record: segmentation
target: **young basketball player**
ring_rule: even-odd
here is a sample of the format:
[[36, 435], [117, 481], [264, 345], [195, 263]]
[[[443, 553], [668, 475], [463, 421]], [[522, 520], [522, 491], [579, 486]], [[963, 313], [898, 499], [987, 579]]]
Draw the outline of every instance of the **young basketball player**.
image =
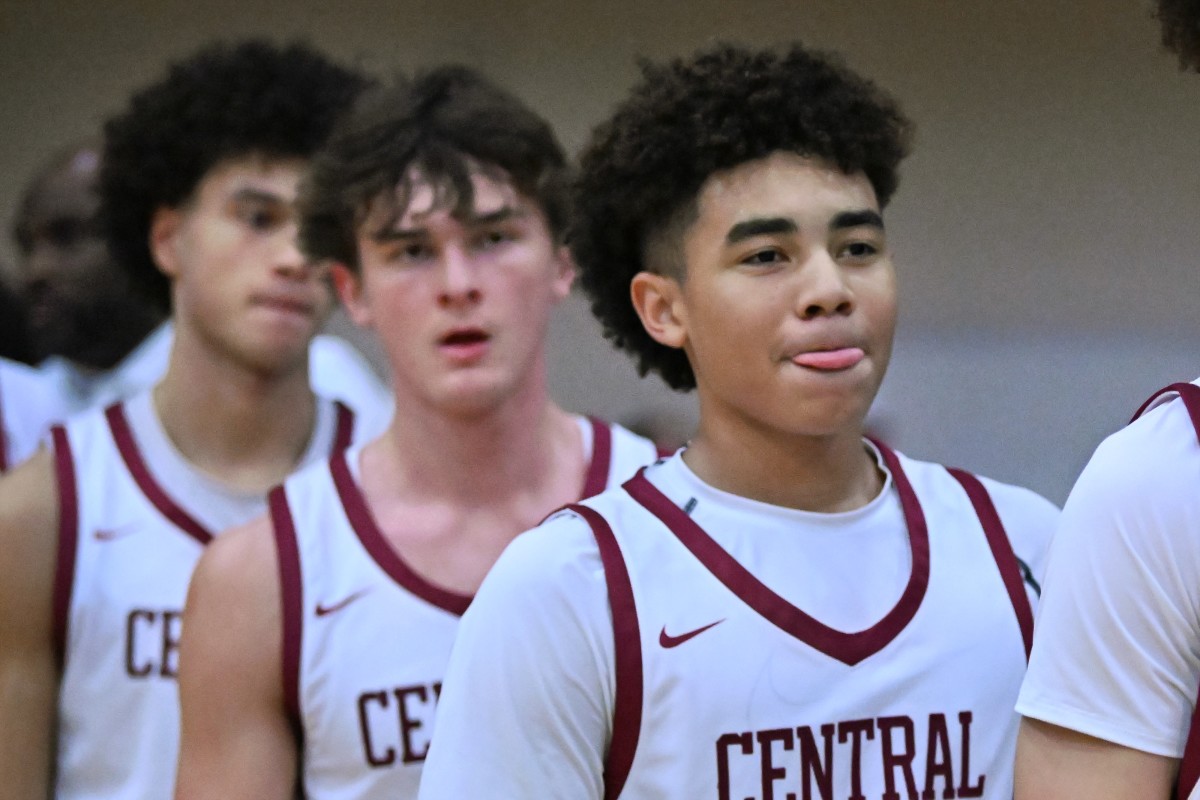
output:
[[[1200, 382], [1172, 384], [1145, 403], [1129, 426], [1104, 440], [1081, 475], [1065, 504], [1048, 567], [1045, 602], [1039, 613], [1039, 634], [1017, 708], [1023, 716], [1017, 759], [1017, 797], [1021, 800], [1151, 800], [1200, 798], [1200, 717], [1195, 711], [1200, 680]], [[1178, 53], [1182, 68], [1200, 72], [1200, 3], [1195, 0], [1159, 0], [1164, 45]]]
[[1056, 508], [1031, 492], [905, 457], [862, 436], [863, 421], [889, 360], [895, 316], [895, 280], [882, 213], [897, 184], [897, 166], [907, 149], [910, 126], [892, 100], [836, 61], [795, 46], [781, 53], [726, 47], [646, 70], [642, 82], [595, 135], [583, 159], [572, 248], [607, 335], [676, 388], [698, 390], [700, 427], [686, 449], [613, 490], [558, 514], [513, 542], [487, 579], [462, 624], [449, 669], [421, 794], [425, 800], [471, 797], [654, 798], [863, 798], [1008, 796], [1016, 731], [1014, 702], [1030, 640], [1031, 599], [1021, 573], [1038, 572]]
[[108, 242], [123, 268], [150, 292], [169, 293], [176, 333], [167, 374], [155, 388], [119, 404], [82, 415], [52, 431], [52, 446], [0, 481], [0, 739], [0, 797], [165, 798], [172, 792], [178, 737], [177, 659], [183, 603], [190, 574], [213, 533], [264, 513], [266, 490], [305, 462], [324, 457], [350, 440], [351, 413], [309, 390], [308, 345], [332, 304], [325, 274], [298, 252], [293, 202], [303, 166], [365, 82], [307, 47], [247, 43], [213, 46], [173, 66], [163, 79], [134, 96], [127, 110], [108, 123], [100, 184], [101, 217]]
[[513, 537], [559, 507], [615, 485], [657, 456], [653, 444], [623, 429], [565, 413], [547, 395], [544, 347], [550, 312], [569, 292], [575, 271], [563, 242], [567, 210], [564, 156], [549, 126], [515, 98], [466, 68], [446, 67], [371, 98], [359, 106], [316, 161], [303, 200], [302, 238], [311, 257], [332, 260], [340, 294], [354, 320], [379, 334], [394, 374], [395, 404], [405, 412], [379, 439], [296, 474], [270, 496], [270, 517], [224, 535], [202, 558], [189, 598], [181, 664], [183, 735], [178, 799], [242, 797], [285, 800], [300, 792], [308, 798], [414, 798], [431, 735], [443, 674], [459, 622], [483, 576]]
[[53, 422], [58, 419], [56, 404], [43, 376], [33, 367], [4, 358], [0, 358], [0, 474], [16, 466], [34, 453], [42, 436]]

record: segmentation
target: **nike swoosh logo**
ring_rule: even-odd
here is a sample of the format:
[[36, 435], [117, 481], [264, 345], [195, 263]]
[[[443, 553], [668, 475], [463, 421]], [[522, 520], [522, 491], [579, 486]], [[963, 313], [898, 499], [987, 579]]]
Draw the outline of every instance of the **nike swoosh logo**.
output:
[[339, 601], [327, 606], [317, 603], [315, 610], [316, 617], [323, 617], [341, 610], [365, 595], [371, 590], [368, 588], [355, 592]]
[[94, 540], [106, 542], [123, 538], [135, 532], [135, 529], [130, 526], [121, 526], [121, 527], [110, 529], [96, 529], [93, 534]]
[[667, 633], [665, 625], [660, 633], [659, 642], [662, 647], [667, 649], [676, 647], [706, 631], [725, 621], [726, 620], [722, 619], [709, 624], [677, 636], [672, 636]]

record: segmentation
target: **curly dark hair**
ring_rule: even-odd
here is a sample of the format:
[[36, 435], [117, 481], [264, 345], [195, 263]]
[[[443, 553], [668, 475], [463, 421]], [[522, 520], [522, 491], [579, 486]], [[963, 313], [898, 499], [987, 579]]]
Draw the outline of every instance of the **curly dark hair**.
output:
[[338, 116], [346, 110], [369, 81], [360, 73], [336, 64], [304, 42], [280, 46], [259, 39], [240, 42], [213, 44], [170, 66], [165, 78], [134, 95], [126, 111], [104, 124], [105, 141], [98, 187], [100, 196], [99, 225], [114, 260], [129, 273], [135, 287], [164, 309], [170, 306], [170, 282], [155, 265], [147, 242], [154, 212], [186, 203], [202, 179], [222, 161], [254, 155], [270, 159], [309, 158], [325, 140]]
[[442, 194], [437, 200], [458, 214], [469, 214], [473, 203], [472, 170], [510, 182], [519, 193], [539, 203], [554, 238], [562, 240], [568, 223], [570, 179], [566, 157], [550, 125], [517, 98], [466, 66], [446, 65], [420, 75], [412, 83], [399, 78], [394, 85], [366, 93], [333, 132], [328, 143], [314, 159], [300, 195], [300, 246], [311, 259], [331, 259], [358, 270], [357, 233], [368, 211], [376, 202], [389, 202], [392, 218], [403, 214], [411, 194], [411, 177], [414, 168]]
[[912, 127], [895, 102], [872, 83], [847, 69], [835, 56], [809, 51], [797, 43], [782, 53], [723, 45], [661, 66], [642, 61], [642, 80], [609, 120], [597, 127], [584, 151], [574, 193], [575, 222], [568, 237], [587, 294], [609, 340], [635, 357], [640, 375], [655, 371], [676, 391], [695, 388], [695, 377], [684, 351], [659, 344], [646, 333], [630, 301], [630, 281], [640, 271], [666, 271], [648, 264], [647, 247], [678, 252], [681, 233], [694, 217], [696, 198], [710, 175], [782, 151], [824, 159], [848, 174], [863, 172], [870, 181], [882, 208], [898, 186], [898, 165], [908, 151]]
[[1181, 69], [1200, 72], [1200, 0], [1158, 0], [1156, 15], [1162, 25], [1162, 42], [1165, 47], [1177, 54]]

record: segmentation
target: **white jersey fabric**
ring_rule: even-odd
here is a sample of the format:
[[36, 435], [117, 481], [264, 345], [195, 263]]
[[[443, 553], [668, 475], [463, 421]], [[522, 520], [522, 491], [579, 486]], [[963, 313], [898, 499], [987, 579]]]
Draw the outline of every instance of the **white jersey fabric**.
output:
[[887, 477], [881, 494], [861, 509], [827, 515], [776, 507], [720, 491], [702, 482], [678, 456], [656, 465], [623, 486], [559, 514], [513, 542], [491, 572], [462, 622], [439, 710], [439, 729], [426, 765], [420, 800], [480, 797], [613, 798], [889, 798], [923, 796], [1010, 798], [1017, 717], [1012, 710], [1031, 634], [1034, 575], [1039, 573], [1057, 508], [1029, 491], [895, 455], [882, 447], [875, 453]]
[[[459, 620], [472, 598], [436, 586], [412, 570], [381, 533], [361, 491], [357, 471], [358, 447], [297, 473], [269, 497], [278, 546], [283, 603], [285, 697], [302, 737], [303, 795], [310, 800], [400, 800], [415, 798], [422, 766], [434, 727], [434, 713]], [[620, 427], [579, 418], [591, 461], [581, 496], [587, 497], [616, 485], [658, 456], [654, 444]]]
[[[58, 800], [168, 798], [172, 795], [178, 750], [179, 724], [176, 672], [182, 612], [190, 577], [206, 543], [219, 531], [261, 515], [266, 509], [265, 497], [235, 492], [188, 463], [174, 448], [159, 422], [148, 391], [107, 409], [93, 409], [54, 429], [51, 434], [60, 498], [60, 536], [54, 600], [55, 636], [63, 669], [59, 695], [56, 793]], [[322, 459], [350, 442], [354, 416], [345, 406], [320, 399], [314, 431], [301, 463]]]
[[[167, 322], [159, 326], [137, 347], [111, 370], [99, 372], [87, 369], [61, 357], [51, 357], [38, 366], [64, 412], [56, 421], [91, 407], [106, 406], [156, 384], [165, 374], [173, 341], [173, 325]], [[391, 394], [362, 354], [344, 339], [325, 334], [314, 337], [309, 349], [310, 384], [317, 395], [341, 401], [351, 409], [362, 423], [375, 430], [382, 430], [390, 419], [392, 408]]]
[[61, 412], [44, 378], [36, 369], [20, 363], [0, 358], [0, 473], [7, 471], [33, 454], [42, 438], [53, 422], [61, 420]]
[[1155, 406], [1101, 444], [1076, 483], [1066, 503], [1049, 559], [1044, 602], [1038, 616], [1039, 635], [1017, 708], [1021, 714], [1148, 753], [1175, 758], [1183, 757], [1200, 681], [1200, 439], [1200, 396], [1186, 403], [1178, 391], [1200, 395], [1200, 379], [1157, 398]]

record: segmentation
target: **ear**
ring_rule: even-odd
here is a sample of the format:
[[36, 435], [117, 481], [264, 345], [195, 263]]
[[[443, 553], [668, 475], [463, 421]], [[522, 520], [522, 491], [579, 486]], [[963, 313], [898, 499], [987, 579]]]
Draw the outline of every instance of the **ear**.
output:
[[682, 348], [687, 340], [686, 315], [679, 284], [676, 280], [665, 276], [643, 271], [636, 274], [632, 280], [630, 289], [632, 303], [646, 331], [656, 341], [671, 348]]
[[178, 276], [179, 268], [178, 245], [184, 214], [179, 208], [161, 207], [153, 213], [150, 224], [148, 246], [155, 264], [163, 274], [173, 279]]
[[359, 275], [346, 265], [339, 262], [333, 262], [330, 268], [330, 272], [337, 295], [351, 320], [361, 327], [367, 328], [371, 327], [372, 319], [370, 310], [364, 299], [363, 283]]
[[577, 273], [577, 269], [569, 248], [565, 245], [561, 245], [556, 248], [555, 260], [556, 264], [556, 272], [552, 285], [552, 290], [556, 299], [563, 300], [569, 295]]

